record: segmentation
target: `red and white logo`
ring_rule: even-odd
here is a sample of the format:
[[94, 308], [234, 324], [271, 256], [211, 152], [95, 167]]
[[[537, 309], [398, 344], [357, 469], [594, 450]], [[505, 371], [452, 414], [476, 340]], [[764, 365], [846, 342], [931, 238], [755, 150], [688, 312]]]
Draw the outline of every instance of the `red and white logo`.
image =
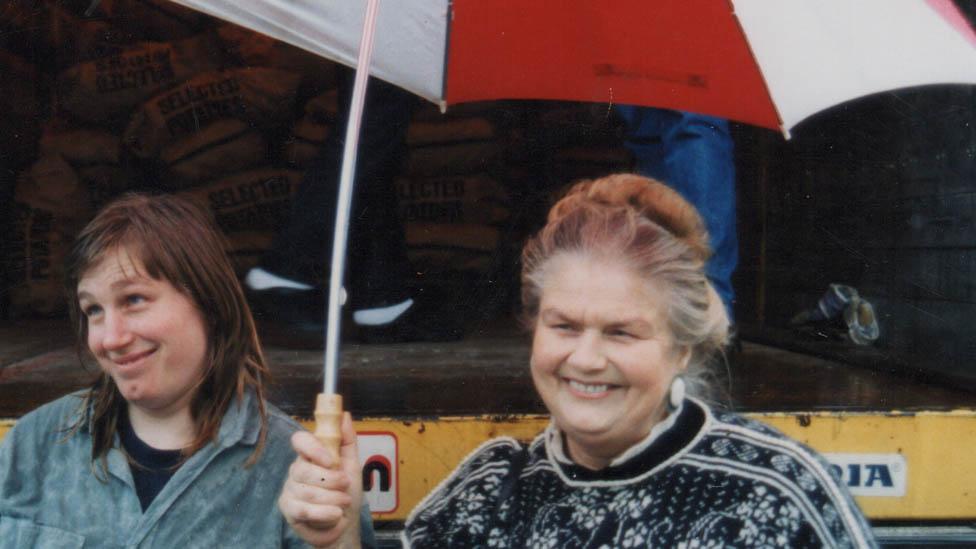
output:
[[396, 510], [398, 506], [398, 484], [399, 478], [397, 444], [396, 436], [389, 432], [359, 432], [358, 437], [359, 458], [363, 465], [363, 488], [365, 497], [370, 507], [371, 512], [375, 514], [390, 513]]

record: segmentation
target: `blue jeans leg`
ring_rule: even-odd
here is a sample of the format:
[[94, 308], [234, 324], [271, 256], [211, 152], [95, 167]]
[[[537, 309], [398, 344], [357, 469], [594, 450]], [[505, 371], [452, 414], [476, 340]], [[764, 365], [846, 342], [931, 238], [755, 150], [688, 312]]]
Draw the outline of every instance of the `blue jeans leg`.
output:
[[628, 128], [624, 145], [635, 154], [638, 173], [667, 182], [699, 210], [709, 233], [713, 254], [706, 265], [706, 274], [724, 303], [731, 319], [734, 294], [731, 278], [738, 262], [738, 245], [736, 228], [735, 179], [733, 148], [728, 122], [724, 119], [684, 112], [620, 104], [616, 109]]

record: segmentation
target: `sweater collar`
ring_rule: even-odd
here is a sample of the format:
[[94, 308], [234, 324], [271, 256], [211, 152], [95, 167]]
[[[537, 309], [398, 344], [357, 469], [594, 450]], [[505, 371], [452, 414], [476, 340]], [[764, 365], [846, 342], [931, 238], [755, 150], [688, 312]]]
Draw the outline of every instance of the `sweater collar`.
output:
[[679, 409], [654, 426], [648, 435], [613, 459], [607, 467], [598, 471], [589, 470], [574, 463], [567, 454], [564, 447], [564, 439], [559, 429], [551, 421], [544, 434], [545, 449], [560, 475], [568, 482], [611, 481], [624, 481], [635, 480], [689, 448], [699, 436], [705, 425], [709, 414], [705, 405], [697, 400], [689, 398], [683, 401]]
[[[609, 467], [619, 467], [640, 454], [658, 439], [664, 433], [673, 427], [678, 417], [684, 408], [684, 402], [682, 402], [677, 410], [668, 414], [665, 419], [654, 425], [647, 436], [611, 460]], [[566, 452], [564, 444], [565, 440], [562, 432], [554, 422], [550, 422], [546, 430], [546, 438], [553, 457], [556, 462], [567, 465], [576, 465]]]

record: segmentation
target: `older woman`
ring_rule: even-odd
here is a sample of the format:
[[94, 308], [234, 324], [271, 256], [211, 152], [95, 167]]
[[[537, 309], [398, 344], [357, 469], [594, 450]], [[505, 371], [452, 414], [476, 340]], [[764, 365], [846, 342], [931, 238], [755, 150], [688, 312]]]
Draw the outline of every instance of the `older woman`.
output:
[[[276, 510], [275, 501], [294, 456], [288, 438], [301, 427], [264, 400], [269, 374], [250, 313], [220, 237], [205, 213], [177, 198], [130, 195], [107, 206], [80, 234], [67, 264], [67, 289], [83, 362], [95, 361], [101, 372], [90, 388], [45, 405], [20, 419], [0, 446], [0, 547], [269, 547], [305, 545]], [[369, 533], [369, 514], [362, 523]]]
[[527, 446], [507, 437], [491, 440], [476, 450], [412, 512], [405, 525], [403, 544], [412, 547], [868, 547], [876, 545], [866, 522], [847, 491], [834, 480], [820, 456], [769, 427], [732, 414], [715, 412], [702, 400], [708, 363], [727, 342], [728, 322], [724, 307], [705, 277], [703, 266], [708, 254], [707, 237], [698, 213], [674, 191], [659, 182], [632, 175], [618, 175], [577, 184], [550, 212], [547, 224], [523, 251], [523, 305], [534, 334], [530, 367], [534, 384], [551, 414], [551, 425]]

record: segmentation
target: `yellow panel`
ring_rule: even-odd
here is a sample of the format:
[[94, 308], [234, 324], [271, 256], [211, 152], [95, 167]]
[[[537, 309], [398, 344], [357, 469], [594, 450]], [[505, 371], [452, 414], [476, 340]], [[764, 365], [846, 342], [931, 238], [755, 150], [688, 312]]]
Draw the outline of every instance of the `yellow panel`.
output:
[[[903, 454], [907, 463], [907, 488], [904, 497], [857, 497], [859, 503], [869, 518], [917, 520], [976, 518], [976, 474], [972, 474], [972, 457], [976, 451], [976, 410], [951, 412], [854, 414], [850, 413], [784, 413], [750, 414], [752, 418], [771, 424], [788, 435], [822, 452], [834, 453]], [[546, 426], [547, 418], [538, 416], [515, 416], [502, 418], [482, 417], [447, 417], [421, 422], [405, 422], [395, 419], [369, 418], [356, 422], [357, 430], [391, 432], [397, 437], [399, 445], [399, 506], [394, 512], [375, 516], [380, 519], [402, 520], [417, 502], [447, 476], [457, 463], [488, 438], [505, 435], [524, 440], [531, 439]]]
[[755, 417], [778, 428], [788, 435], [822, 452], [903, 454], [907, 463], [907, 489], [903, 498], [858, 496], [858, 502], [867, 515], [874, 519], [971, 519], [976, 517], [976, 463], [973, 458], [976, 453], [976, 410], [940, 413], [935, 412], [871, 414], [831, 413], [811, 414], [766, 414]]
[[[907, 462], [907, 490], [903, 497], [858, 497], [859, 504], [870, 518], [916, 520], [976, 518], [976, 473], [973, 458], [976, 453], [976, 409], [949, 412], [890, 413], [776, 413], [754, 414], [749, 416], [774, 426], [790, 436], [822, 452], [902, 454]], [[397, 438], [399, 460], [398, 505], [393, 512], [375, 515], [378, 520], [403, 520], [414, 506], [445, 477], [463, 458], [484, 441], [497, 436], [509, 436], [522, 440], [530, 440], [544, 428], [548, 420], [542, 416], [485, 416], [481, 417], [445, 417], [421, 421], [409, 421], [387, 418], [366, 418], [355, 422], [358, 432], [389, 432]], [[10, 430], [15, 420], [0, 420], [0, 439]]]

